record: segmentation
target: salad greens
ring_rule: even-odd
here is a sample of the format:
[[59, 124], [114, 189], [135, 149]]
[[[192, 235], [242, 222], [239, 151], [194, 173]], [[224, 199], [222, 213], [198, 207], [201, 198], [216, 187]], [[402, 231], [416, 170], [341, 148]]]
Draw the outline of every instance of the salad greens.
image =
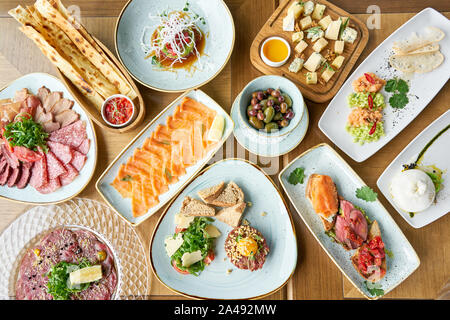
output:
[[28, 117], [22, 116], [21, 120], [9, 123], [5, 126], [5, 130], [3, 135], [12, 147], [17, 146], [22, 146], [35, 151], [38, 151], [38, 147], [42, 148], [43, 152], [47, 152], [46, 140], [49, 136], [47, 132], [45, 132], [41, 124], [37, 123]]
[[[180, 232], [183, 236], [184, 242], [176, 252], [171, 256], [171, 262], [175, 264], [177, 268], [183, 271], [187, 271], [192, 274], [197, 276], [205, 268], [206, 264], [204, 260], [213, 249], [214, 242], [214, 238], [209, 236], [205, 229], [207, 225], [214, 221], [214, 219], [206, 217], [196, 217], [190, 224], [186, 230]], [[203, 259], [187, 267], [182, 266], [182, 257], [184, 253], [191, 253], [198, 250], [201, 251]], [[176, 237], [175, 233], [174, 237]]]
[[69, 276], [71, 272], [78, 270], [83, 268], [93, 266], [87, 259], [83, 258], [79, 264], [75, 264], [62, 261], [53, 266], [50, 270], [46, 275], [48, 277], [47, 288], [47, 292], [52, 295], [55, 300], [69, 300], [72, 295], [85, 290], [89, 287], [90, 283], [81, 284], [74, 287], [70, 287], [70, 283]]

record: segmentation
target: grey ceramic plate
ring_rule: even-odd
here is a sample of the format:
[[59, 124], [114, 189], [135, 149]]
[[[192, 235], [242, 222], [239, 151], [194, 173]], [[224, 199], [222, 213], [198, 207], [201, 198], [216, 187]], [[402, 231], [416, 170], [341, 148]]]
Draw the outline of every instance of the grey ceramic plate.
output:
[[[293, 222], [284, 200], [274, 184], [259, 167], [247, 161], [239, 159], [226, 159], [210, 166], [204, 170], [188, 185], [181, 192], [167, 207], [157, 224], [150, 245], [150, 259], [152, 268], [157, 278], [167, 287], [175, 292], [192, 298], [209, 299], [249, 299], [260, 298], [272, 293], [284, 286], [294, 272], [297, 261], [297, 244]], [[224, 246], [225, 239], [232, 228], [218, 220], [213, 223], [223, 234], [216, 240], [215, 259], [199, 276], [183, 275], [174, 270], [166, 253], [164, 243], [166, 237], [173, 234], [175, 230], [174, 215], [178, 213], [182, 202], [185, 196], [190, 196], [198, 199], [196, 191], [216, 184], [221, 181], [227, 182], [234, 181], [241, 187], [245, 195], [245, 201], [253, 204], [245, 209], [243, 218], [249, 221], [251, 226], [259, 230], [266, 239], [270, 250], [263, 268], [253, 272], [236, 268], [226, 257]], [[226, 274], [228, 269], [232, 270], [231, 274]], [[262, 216], [263, 211], [268, 214]]]
[[[354, 268], [350, 259], [354, 252], [345, 250], [342, 246], [332, 241], [324, 232], [323, 226], [318, 215], [314, 211], [310, 203], [305, 196], [305, 189], [309, 175], [314, 173], [329, 175], [335, 183], [339, 194], [356, 205], [364, 209], [371, 220], [377, 220], [380, 226], [382, 237], [387, 249], [394, 253], [392, 258], [387, 257], [387, 272], [385, 277], [378, 283], [386, 294], [397, 286], [418, 268], [420, 261], [415, 251], [402, 232], [390, 215], [378, 200], [374, 202], [366, 202], [355, 197], [355, 190], [365, 185], [361, 179], [343, 159], [327, 144], [321, 144], [307, 151], [291, 162], [279, 175], [279, 179], [283, 188], [299, 214], [313, 235], [332, 260], [353, 285], [366, 297], [370, 299], [375, 299], [380, 297], [371, 295], [364, 284], [364, 280]], [[292, 185], [288, 181], [289, 176], [297, 167], [303, 167], [305, 171], [305, 179], [303, 184]]]
[[[181, 95], [168, 106], [157, 116], [139, 133], [136, 136], [112, 162], [97, 181], [96, 186], [97, 190], [108, 204], [127, 221], [134, 225], [138, 225], [155, 213], [180, 191], [180, 189], [192, 179], [223, 145], [232, 132], [234, 125], [232, 120], [225, 110], [203, 91], [196, 89], [187, 92]], [[216, 147], [212, 150], [200, 161], [186, 169], [186, 175], [179, 177], [179, 182], [169, 185], [168, 191], [160, 196], [158, 205], [149, 209], [145, 215], [138, 217], [133, 217], [131, 207], [131, 200], [122, 198], [121, 194], [111, 185], [118, 172], [119, 168], [122, 163], [126, 163], [128, 158], [133, 155], [134, 150], [142, 146], [144, 142], [155, 129], [158, 124], [166, 124], [167, 118], [173, 114], [176, 107], [185, 96], [196, 100], [215, 111], [225, 119], [225, 126], [222, 140], [217, 143]]]
[[[118, 19], [115, 36], [116, 48], [119, 58], [130, 73], [137, 81], [146, 86], [156, 90], [168, 92], [179, 92], [198, 87], [213, 79], [224, 67], [229, 59], [234, 46], [235, 32], [233, 18], [226, 4], [221, 0], [168, 0], [164, 1], [154, 0], [131, 0], [126, 5]], [[150, 19], [149, 15], [155, 16], [166, 11], [182, 10], [188, 1], [191, 10], [205, 19], [205, 24], [199, 22], [198, 26], [206, 36], [206, 41], [204, 51], [200, 58], [189, 70], [183, 69], [178, 69], [167, 71], [159, 70], [152, 65], [150, 59], [145, 59], [146, 55], [141, 46], [141, 40], [144, 28], [148, 27], [149, 36], [144, 34], [144, 38], [149, 40], [153, 31], [160, 22], [156, 19]]]

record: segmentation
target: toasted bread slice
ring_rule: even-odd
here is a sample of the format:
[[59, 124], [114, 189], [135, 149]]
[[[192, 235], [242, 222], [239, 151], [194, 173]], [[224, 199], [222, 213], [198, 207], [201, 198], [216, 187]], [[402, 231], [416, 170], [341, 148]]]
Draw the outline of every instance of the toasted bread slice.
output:
[[[362, 247], [360, 247], [355, 253], [352, 257], [351, 260], [354, 267], [363, 278], [372, 282], [377, 282], [379, 281], [385, 276], [386, 272], [382, 272], [374, 275], [375, 274], [368, 275], [362, 272], [358, 267], [358, 260], [360, 251]], [[378, 223], [375, 219], [372, 224], [369, 230], [367, 243], [368, 242], [377, 236], [381, 236], [381, 231]], [[384, 257], [381, 264], [380, 268], [384, 270], [385, 271], [387, 271], [387, 268], [386, 257]]]
[[246, 207], [246, 203], [245, 202], [241, 202], [231, 207], [225, 208], [221, 210], [217, 213], [215, 217], [216, 219], [225, 223], [233, 227], [235, 227], [239, 226], [243, 213]]
[[220, 207], [231, 207], [244, 201], [244, 193], [237, 184], [232, 181], [227, 184], [227, 185], [219, 195], [214, 199], [206, 201], [204, 202]]
[[305, 195], [312, 205], [314, 210], [320, 217], [326, 231], [331, 230], [334, 225], [335, 219], [339, 206], [338, 196], [336, 186], [330, 177], [326, 175], [312, 174], [309, 178], [305, 191]]
[[187, 216], [214, 216], [215, 214], [215, 208], [212, 207], [207, 205], [200, 201], [199, 201], [188, 196], [184, 198], [180, 211], [180, 214]]
[[203, 189], [197, 192], [198, 196], [206, 203], [208, 203], [212, 201], [218, 197], [222, 192], [224, 190], [225, 184], [223, 181], [218, 184], [208, 188]]

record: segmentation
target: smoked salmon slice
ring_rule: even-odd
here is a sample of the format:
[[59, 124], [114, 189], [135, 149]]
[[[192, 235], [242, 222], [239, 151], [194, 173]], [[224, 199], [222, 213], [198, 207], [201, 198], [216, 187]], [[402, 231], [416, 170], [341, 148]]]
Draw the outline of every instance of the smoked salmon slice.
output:
[[186, 168], [195, 164], [202, 159], [216, 143], [207, 141], [208, 131], [216, 115], [215, 111], [193, 99], [185, 97], [175, 109], [173, 115], [167, 117], [166, 124], [159, 124], [144, 142], [141, 148], [136, 148], [132, 156], [128, 158], [126, 163], [121, 165], [117, 175], [111, 185], [125, 198], [131, 198], [132, 212], [135, 217], [143, 215], [159, 203], [159, 196], [167, 192], [170, 184], [176, 183], [180, 177], [186, 174]]

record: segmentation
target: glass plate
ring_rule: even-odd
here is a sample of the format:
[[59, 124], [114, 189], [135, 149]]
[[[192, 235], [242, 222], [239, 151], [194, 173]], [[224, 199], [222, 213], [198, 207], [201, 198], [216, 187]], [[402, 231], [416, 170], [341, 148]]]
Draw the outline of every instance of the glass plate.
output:
[[142, 241], [132, 226], [127, 223], [117, 215], [107, 206], [97, 201], [86, 199], [77, 198], [60, 204], [47, 206], [38, 206], [31, 208], [14, 221], [3, 232], [0, 236], [0, 282], [0, 299], [15, 299], [15, 285], [18, 271], [18, 267], [25, 252], [40, 240], [43, 236], [54, 228], [65, 227], [77, 227], [86, 229], [94, 233], [112, 249], [114, 255], [119, 278], [117, 290], [115, 294], [115, 299], [145, 299], [150, 291], [150, 279], [146, 255]]

